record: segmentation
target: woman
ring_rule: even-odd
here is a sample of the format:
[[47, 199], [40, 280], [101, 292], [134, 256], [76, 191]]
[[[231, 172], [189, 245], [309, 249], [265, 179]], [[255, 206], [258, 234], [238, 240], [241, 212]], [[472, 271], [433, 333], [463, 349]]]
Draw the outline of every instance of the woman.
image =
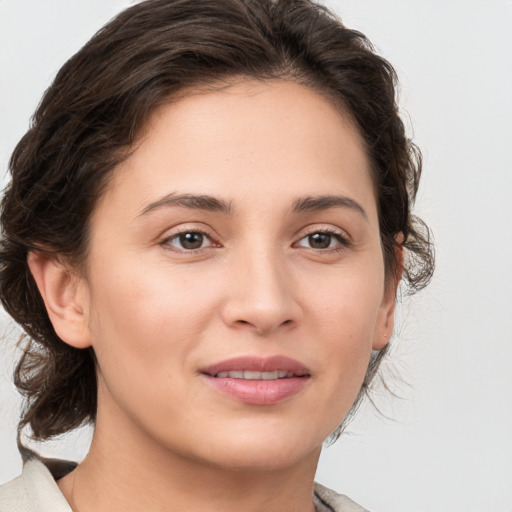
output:
[[16, 384], [28, 400], [19, 428], [30, 427], [34, 439], [45, 440], [91, 421], [95, 426], [89, 455], [78, 465], [44, 460], [20, 446], [26, 460], [22, 476], [0, 490], [0, 509], [69, 511], [138, 510], [255, 510], [278, 511], [364, 510], [346, 498], [313, 483], [323, 440], [339, 436], [342, 425], [374, 377], [392, 334], [396, 290], [402, 278], [415, 290], [429, 282], [433, 258], [421, 224], [410, 212], [420, 176], [420, 156], [406, 136], [396, 109], [393, 68], [374, 53], [364, 36], [345, 27], [327, 11], [311, 2], [246, 0], [190, 1], [149, 0], [131, 7], [104, 28], [62, 68], [36, 112], [32, 128], [20, 142], [11, 159], [12, 181], [2, 202], [1, 296], [5, 309], [27, 332], [27, 346], [16, 372]]

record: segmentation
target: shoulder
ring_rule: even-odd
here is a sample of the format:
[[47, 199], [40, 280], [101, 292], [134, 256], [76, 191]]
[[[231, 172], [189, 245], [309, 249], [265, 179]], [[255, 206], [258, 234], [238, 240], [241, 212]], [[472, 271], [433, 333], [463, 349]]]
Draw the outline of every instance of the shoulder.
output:
[[0, 486], [0, 512], [15, 512], [30, 511], [30, 501], [21, 475], [19, 477], [6, 484]]
[[[55, 478], [64, 474], [72, 469], [75, 464], [58, 461], [45, 461], [47, 465], [38, 459], [32, 459], [25, 463], [21, 475], [7, 484], [0, 486], [0, 512], [50, 512], [72, 512], [71, 508], [60, 491], [56, 483]], [[369, 512], [345, 496], [338, 493], [315, 482], [315, 499], [319, 507], [323, 507], [334, 512]]]
[[72, 512], [71, 508], [60, 491], [52, 474], [42, 461], [37, 459], [32, 459], [24, 463], [23, 471], [21, 475], [7, 484], [0, 486], [0, 512], [40, 512]]
[[317, 483], [315, 483], [314, 491], [316, 499], [324, 506], [326, 510], [331, 510], [334, 512], [370, 512], [356, 503], [346, 496], [339, 494], [332, 490]]

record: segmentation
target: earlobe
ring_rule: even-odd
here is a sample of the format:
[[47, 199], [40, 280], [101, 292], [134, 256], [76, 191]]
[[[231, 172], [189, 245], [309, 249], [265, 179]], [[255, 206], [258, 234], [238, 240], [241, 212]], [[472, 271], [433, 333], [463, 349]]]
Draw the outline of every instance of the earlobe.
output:
[[[382, 350], [387, 346], [393, 333], [394, 324], [395, 302], [394, 294], [391, 300], [386, 297], [383, 302], [381, 308], [381, 317], [379, 320], [379, 325], [376, 330], [372, 347], [373, 350]], [[389, 289], [386, 293], [386, 296], [389, 292]]]
[[30, 251], [27, 258], [29, 267], [45, 305], [48, 315], [56, 333], [66, 343], [76, 348], [85, 348], [91, 345], [87, 308], [87, 299], [83, 280], [76, 273], [69, 270], [55, 255], [39, 251]]

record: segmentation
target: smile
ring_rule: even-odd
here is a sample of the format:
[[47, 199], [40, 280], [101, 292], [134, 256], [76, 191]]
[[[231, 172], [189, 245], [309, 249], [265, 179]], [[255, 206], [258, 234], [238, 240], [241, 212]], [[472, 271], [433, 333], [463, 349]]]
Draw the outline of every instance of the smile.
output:
[[293, 372], [288, 371], [284, 370], [278, 370], [270, 372], [263, 372], [246, 370], [244, 371], [225, 371], [217, 373], [214, 377], [217, 378], [228, 378], [250, 380], [271, 380], [288, 378], [296, 376]]
[[278, 356], [269, 357], [247, 356], [236, 357], [222, 361], [201, 369], [201, 373], [218, 378], [226, 378], [250, 380], [271, 380], [305, 376], [310, 375], [309, 369], [302, 363], [286, 356]]
[[311, 373], [305, 365], [293, 359], [283, 356], [275, 356], [267, 358], [244, 356], [223, 361], [202, 369], [201, 374], [208, 384], [216, 391], [227, 398], [250, 405], [274, 405], [292, 398], [301, 393], [310, 381]]

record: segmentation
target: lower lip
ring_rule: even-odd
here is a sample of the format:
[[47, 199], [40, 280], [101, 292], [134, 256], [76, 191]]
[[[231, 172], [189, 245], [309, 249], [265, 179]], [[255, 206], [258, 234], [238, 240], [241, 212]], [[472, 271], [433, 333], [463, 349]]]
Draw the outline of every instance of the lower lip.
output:
[[214, 387], [217, 391], [234, 399], [252, 405], [271, 405], [279, 403], [296, 395], [303, 390], [309, 380], [309, 376], [300, 377], [296, 377], [268, 380], [249, 380], [229, 378], [218, 378], [209, 376], [205, 376], [209, 384]]

